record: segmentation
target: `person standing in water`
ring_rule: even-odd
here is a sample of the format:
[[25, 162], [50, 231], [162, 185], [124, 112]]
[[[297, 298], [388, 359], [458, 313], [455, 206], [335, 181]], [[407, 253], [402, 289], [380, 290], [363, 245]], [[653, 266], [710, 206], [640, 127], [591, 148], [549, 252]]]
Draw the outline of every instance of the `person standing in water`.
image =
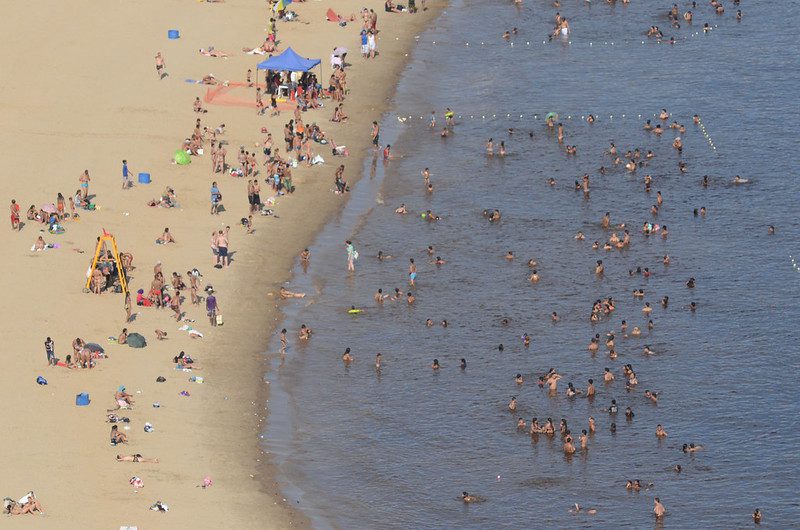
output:
[[358, 256], [358, 252], [356, 251], [354, 246], [350, 240], [346, 240], [347, 264], [347, 271], [355, 271], [354, 263]]

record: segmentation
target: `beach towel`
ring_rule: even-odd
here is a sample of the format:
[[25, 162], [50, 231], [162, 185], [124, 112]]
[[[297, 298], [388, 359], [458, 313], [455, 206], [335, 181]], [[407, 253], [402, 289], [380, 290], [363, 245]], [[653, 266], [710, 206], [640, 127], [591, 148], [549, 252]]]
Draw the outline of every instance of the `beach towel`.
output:
[[200, 332], [187, 325], [182, 326], [177, 329], [181, 331], [187, 331], [191, 337], [198, 337], [202, 338], [203, 334]]
[[339, 18], [337, 14], [336, 14], [331, 7], [327, 11], [326, 16], [327, 20], [333, 22], [338, 22]]

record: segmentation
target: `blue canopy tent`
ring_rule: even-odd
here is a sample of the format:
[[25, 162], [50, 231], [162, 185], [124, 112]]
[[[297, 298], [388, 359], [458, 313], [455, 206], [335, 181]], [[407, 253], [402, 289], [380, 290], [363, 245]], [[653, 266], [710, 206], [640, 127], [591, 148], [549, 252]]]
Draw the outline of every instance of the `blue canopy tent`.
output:
[[300, 57], [290, 46], [284, 52], [277, 56], [268, 59], [258, 64], [256, 69], [263, 70], [283, 71], [298, 72], [307, 72], [321, 63], [321, 59], [311, 59]]
[[[257, 64], [257, 74], [259, 70], [264, 70], [298, 72], [307, 72], [321, 64], [321, 59], [314, 59], [304, 58], [299, 55], [290, 47], [278, 56], [271, 57], [263, 62]], [[256, 77], [256, 84], [259, 82]]]

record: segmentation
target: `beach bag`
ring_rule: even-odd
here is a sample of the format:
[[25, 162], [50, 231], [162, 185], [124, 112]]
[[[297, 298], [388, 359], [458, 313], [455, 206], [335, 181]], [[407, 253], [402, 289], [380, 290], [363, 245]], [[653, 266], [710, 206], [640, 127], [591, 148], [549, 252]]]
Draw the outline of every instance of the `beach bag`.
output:
[[217, 314], [216, 317], [216, 325], [218, 326], [222, 326], [224, 323], [222, 314]]
[[42, 385], [46, 385], [48, 384], [46, 379], [44, 377], [40, 376], [38, 376], [36, 380], [37, 384]]
[[81, 393], [76, 395], [76, 399], [75, 400], [76, 406], [85, 406], [89, 405], [90, 401], [89, 394], [87, 393]]

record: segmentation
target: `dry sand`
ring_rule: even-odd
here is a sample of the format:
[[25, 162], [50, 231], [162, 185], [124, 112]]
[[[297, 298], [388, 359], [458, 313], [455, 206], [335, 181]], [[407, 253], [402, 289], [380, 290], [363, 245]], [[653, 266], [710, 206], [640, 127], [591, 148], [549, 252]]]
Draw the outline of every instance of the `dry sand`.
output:
[[[99, 211], [84, 213], [80, 222], [67, 222], [65, 235], [45, 235], [45, 241], [59, 243], [62, 248], [36, 253], [30, 251], [41, 226], [31, 221], [18, 233], [0, 229], [4, 265], [0, 288], [7, 301], [0, 310], [5, 358], [0, 397], [7, 413], [0, 446], [0, 495], [18, 498], [33, 488], [47, 511], [46, 517], [16, 516], [5, 522], [12, 527], [108, 529], [130, 524], [145, 528], [280, 528], [309, 526], [306, 518], [284, 502], [258, 441], [267, 413], [263, 375], [268, 359], [261, 354], [276, 321], [279, 304], [270, 294], [287, 278], [297, 254], [345, 201], [331, 192], [335, 164], [346, 163], [349, 183], [358, 179], [369, 141], [369, 123], [380, 118], [417, 35], [438, 9], [416, 15], [384, 13], [380, 2], [370, 5], [379, 13], [380, 59], [363, 62], [358, 53], [358, 22], [342, 28], [323, 19], [330, 2], [294, 3], [301, 21], [278, 25], [280, 45], [323, 60], [323, 84], [327, 82], [330, 49], [341, 44], [350, 48], [346, 110], [351, 118], [347, 124], [330, 123], [331, 106], [303, 116], [306, 122], [317, 121], [329, 135], [352, 150], [349, 159], [332, 158], [324, 149], [325, 166], [294, 170], [295, 195], [277, 202], [278, 218], [256, 218], [256, 234], [247, 236], [237, 222], [247, 211], [246, 180], [211, 174], [208, 155], [183, 168], [170, 163], [172, 153], [195, 126], [191, 102], [206, 89], [183, 81], [212, 72], [219, 79], [238, 81], [263, 57], [242, 54], [241, 48], [262, 43], [268, 15], [263, 1], [235, 0], [220, 4], [155, 0], [111, 2], [47, 0], [6, 6], [0, 28], [5, 37], [0, 138], [4, 153], [5, 204], [15, 197], [23, 208], [53, 202], [58, 192], [70, 197], [78, 187], [78, 174], [88, 168]], [[137, 318], [128, 327], [149, 339], [144, 350], [105, 343], [125, 325], [122, 295], [82, 293], [84, 275], [102, 227], [114, 234], [121, 249], [136, 256], [130, 289], [149, 288], [154, 263], [162, 260], [165, 276], [197, 267], [215, 287], [226, 325], [211, 329], [202, 307], [183, 305], [206, 338], [191, 341], [164, 309], [136, 308]], [[275, 118], [257, 117], [252, 109], [212, 106], [202, 118], [205, 126], [227, 125], [229, 159], [235, 160], [236, 147], [261, 141], [260, 127], [267, 127], [279, 143], [290, 112]], [[55, 339], [57, 356], [64, 359], [75, 336], [105, 345], [109, 356], [90, 371], [47, 367], [43, 343], [47, 335]], [[127, 446], [110, 447], [105, 413], [119, 384], [135, 394]], [[211, 269], [210, 232], [230, 224], [234, 264], [226, 271]], [[189, 374], [174, 370], [170, 359], [183, 349], [197, 360], [206, 384], [189, 383]], [[121, 191], [121, 160], [125, 158], [134, 172], [150, 171], [154, 183]], [[176, 190], [181, 209], [147, 208], [146, 200], [157, 197], [167, 184]], [[214, 218], [207, 212], [210, 181], [218, 180], [228, 212]], [[139, 453], [162, 460], [160, 464], [116, 463], [116, 453]], [[229, 59], [202, 58], [196, 50], [210, 45], [235, 54]], [[160, 82], [155, 73], [153, 55], [163, 52], [170, 77]], [[167, 225], [177, 240], [176, 245], [158, 246], [153, 241]], [[334, 7], [345, 14], [356, 13], [363, 3], [341, 0]], [[73, 400], [78, 392], [90, 392], [92, 405], [76, 408]], [[157, 499], [171, 505], [168, 515], [147, 510]], [[145, 487], [135, 493], [127, 481], [135, 475], [143, 479]], [[165, 37], [168, 29], [179, 28], [183, 37], [175, 42]], [[153, 329], [168, 330], [168, 341], [155, 341]], [[214, 479], [208, 490], [198, 487], [205, 475]], [[146, 420], [155, 425], [153, 434], [142, 431]], [[37, 374], [49, 380], [47, 387], [35, 384]]]

